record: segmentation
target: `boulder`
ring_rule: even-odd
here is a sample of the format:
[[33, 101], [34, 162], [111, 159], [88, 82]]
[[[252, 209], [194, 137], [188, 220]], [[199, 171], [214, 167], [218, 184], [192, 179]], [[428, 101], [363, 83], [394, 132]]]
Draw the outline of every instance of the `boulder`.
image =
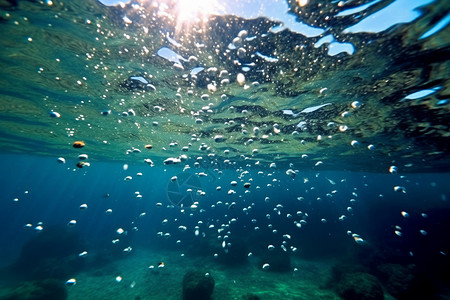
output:
[[332, 276], [330, 280], [330, 282], [332, 285], [340, 281], [343, 275], [349, 273], [362, 272], [364, 273], [368, 272], [368, 268], [360, 264], [350, 261], [346, 262], [341, 262], [333, 266], [332, 270]]
[[184, 275], [183, 282], [183, 300], [210, 300], [214, 289], [215, 282], [213, 278], [210, 273], [204, 271], [197, 270], [193, 271], [189, 271]]
[[65, 286], [63, 282], [53, 279], [46, 279], [39, 281], [27, 281], [15, 287], [8, 289], [5, 294], [0, 295], [0, 300], [63, 300], [67, 299], [67, 291]]
[[25, 243], [18, 258], [13, 264], [8, 267], [8, 271], [25, 279], [33, 280], [37, 280], [45, 278], [49, 278], [64, 279], [82, 268], [84, 261], [78, 257], [78, 253], [82, 252], [85, 248], [84, 243], [78, 233], [65, 226], [53, 226], [37, 234]]
[[342, 275], [340, 280], [336, 286], [336, 291], [339, 296], [345, 300], [383, 300], [384, 296], [382, 287], [380, 283], [376, 277], [370, 274], [361, 272], [354, 272], [352, 273], [347, 273]]
[[407, 300], [424, 299], [431, 300], [436, 298], [435, 291], [430, 281], [425, 276], [418, 274], [418, 273], [413, 265], [407, 266], [396, 264], [383, 264], [378, 267], [377, 271], [381, 280], [389, 293], [397, 299], [402, 300]]

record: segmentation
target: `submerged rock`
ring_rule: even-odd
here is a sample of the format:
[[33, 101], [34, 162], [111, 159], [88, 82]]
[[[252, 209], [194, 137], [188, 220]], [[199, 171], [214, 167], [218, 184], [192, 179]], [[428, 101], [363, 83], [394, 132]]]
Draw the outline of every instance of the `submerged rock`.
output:
[[11, 289], [7, 290], [5, 294], [0, 294], [0, 299], [5, 300], [63, 300], [67, 299], [67, 291], [63, 283], [57, 280], [51, 279], [47, 279], [39, 281], [25, 282]]
[[197, 270], [195, 271], [189, 271], [184, 275], [183, 282], [183, 300], [206, 300], [210, 299], [214, 288], [215, 282], [213, 278], [208, 272]]
[[[331, 271], [332, 273], [332, 278], [331, 280], [335, 283], [339, 282], [345, 274], [352, 273], [364, 273], [368, 271], [368, 268], [360, 264], [352, 262], [342, 262], [334, 265]], [[332, 281], [331, 284], [333, 284]]]
[[413, 266], [408, 267], [398, 264], [383, 264], [378, 267], [377, 270], [384, 285], [389, 293], [397, 299], [401, 300], [420, 299], [435, 299], [433, 287], [427, 278], [416, 273], [416, 272]]
[[248, 293], [243, 296], [242, 297], [243, 300], [258, 300], [260, 299], [259, 296], [256, 295], [251, 293]]
[[83, 261], [77, 255], [85, 249], [84, 243], [81, 237], [74, 231], [62, 226], [54, 226], [47, 229], [35, 236], [25, 243], [18, 258], [8, 269], [10, 272], [26, 279], [34, 279], [53, 278], [64, 279], [83, 267]]
[[343, 275], [341, 279], [335, 287], [337, 294], [345, 300], [383, 300], [384, 296], [382, 287], [380, 283], [376, 277], [367, 273], [359, 272], [352, 273], [348, 273]]

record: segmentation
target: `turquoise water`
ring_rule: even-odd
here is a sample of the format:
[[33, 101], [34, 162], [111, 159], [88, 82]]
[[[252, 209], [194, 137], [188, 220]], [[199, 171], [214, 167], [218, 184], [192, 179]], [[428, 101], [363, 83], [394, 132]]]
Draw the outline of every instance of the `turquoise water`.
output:
[[0, 4], [0, 143], [1, 147], [0, 258], [0, 299], [443, 299], [449, 299], [449, 203], [448, 83], [449, 7], [447, 1], [299, 1], [231, 2], [188, 5], [181, 1], [134, 2], [110, 7], [92, 0], [75, 1], [8, 1]]
[[[87, 171], [57, 163], [54, 158], [35, 157], [27, 155], [3, 155], [3, 167], [14, 172], [2, 175], [4, 201], [2, 201], [2, 262], [5, 288], [51, 277], [64, 282], [72, 277], [78, 280], [77, 286], [68, 287], [69, 299], [106, 299], [112, 292], [118, 300], [137, 296], [143, 299], [181, 299], [181, 279], [187, 270], [199, 268], [215, 274], [217, 287], [214, 299], [240, 299], [249, 291], [263, 299], [323, 299], [339, 299], [334, 290], [335, 275], [343, 270], [364, 271], [379, 276], [380, 281], [390, 277], [379, 271], [380, 266], [408, 266], [406, 276], [418, 276], [418, 282], [401, 279], [407, 290], [422, 289], [421, 297], [445, 293], [448, 276], [448, 241], [445, 237], [448, 229], [448, 174], [418, 174], [400, 175], [337, 171], [305, 171], [293, 179], [278, 170], [252, 170], [245, 175], [228, 168], [220, 174], [198, 178], [195, 174], [177, 167], [130, 165], [126, 171], [120, 163], [98, 162]], [[188, 184], [194, 191], [191, 198], [184, 198], [185, 209], [175, 205], [179, 198], [174, 196], [173, 176], [179, 176], [180, 187]], [[392, 187], [401, 183], [407, 193], [396, 193]], [[283, 255], [280, 245], [286, 247], [289, 260], [280, 259]], [[164, 270], [148, 268], [165, 261]], [[242, 182], [251, 178], [252, 187], [245, 189]], [[308, 287], [308, 292], [295, 289], [296, 285]], [[229, 185], [232, 180], [240, 181], [236, 188]], [[264, 263], [272, 264], [271, 269], [262, 270]], [[225, 234], [230, 245], [222, 246]], [[186, 205], [198, 202], [196, 210]], [[202, 190], [206, 195], [200, 196], [194, 189]], [[194, 176], [195, 181], [185, 178], [185, 174]], [[357, 244], [354, 233], [363, 240]], [[270, 244], [279, 249], [267, 251]], [[154, 292], [162, 283], [167, 287]], [[237, 193], [228, 195], [231, 186]], [[125, 283], [115, 281], [120, 275]], [[249, 281], [254, 275], [260, 281]], [[76, 220], [76, 225], [68, 225], [71, 220]], [[129, 181], [123, 180], [128, 176], [134, 177]], [[242, 271], [248, 274], [241, 278]], [[79, 256], [85, 250], [87, 255]]]

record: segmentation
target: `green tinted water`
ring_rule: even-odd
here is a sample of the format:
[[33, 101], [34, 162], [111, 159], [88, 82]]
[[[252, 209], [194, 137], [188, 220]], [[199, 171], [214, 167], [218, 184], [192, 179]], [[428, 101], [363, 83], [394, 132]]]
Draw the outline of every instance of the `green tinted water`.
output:
[[[137, 8], [106, 7], [94, 1], [83, 0], [47, 3], [19, 2], [17, 7], [4, 7], [2, 11], [0, 57], [0, 144], [4, 152], [25, 152], [57, 157], [75, 157], [82, 152], [71, 147], [75, 140], [83, 140], [88, 145], [81, 151], [88, 153], [91, 160], [115, 160], [140, 163], [147, 157], [160, 164], [166, 158], [186, 154], [189, 160], [209, 156], [212, 165], [228, 166], [236, 162], [288, 165], [293, 162], [300, 167], [313, 167], [321, 160], [325, 169], [353, 169], [385, 172], [390, 164], [407, 165], [405, 171], [446, 170], [450, 165], [448, 157], [448, 80], [449, 34], [448, 27], [425, 39], [418, 38], [433, 27], [449, 8], [446, 1], [438, 1], [425, 7], [421, 16], [411, 23], [400, 24], [380, 33], [345, 33], [345, 29], [367, 15], [335, 16], [346, 7], [328, 4], [318, 13], [313, 0], [308, 7], [299, 8], [296, 2], [289, 4], [304, 23], [327, 29], [321, 36], [309, 37], [287, 30], [276, 32], [270, 30], [276, 23], [263, 18], [248, 20], [233, 16], [210, 17], [206, 23], [196, 23], [180, 28], [175, 16], [162, 13], [145, 1]], [[352, 55], [344, 53], [333, 56], [328, 55], [328, 43], [315, 48], [314, 43], [327, 34], [333, 34], [337, 41], [353, 43], [355, 51]], [[196, 60], [181, 60], [184, 70], [156, 53], [163, 47], [169, 47], [186, 59], [195, 55]], [[240, 41], [244, 54], [229, 46], [243, 29], [250, 38]], [[435, 87], [436, 92], [418, 99], [403, 100], [408, 94]], [[157, 89], [137, 84], [137, 80], [129, 80], [133, 76], [141, 76]], [[313, 112], [297, 114], [306, 108], [331, 103]], [[206, 69], [194, 76], [189, 72], [198, 65]], [[239, 84], [236, 79], [239, 72], [245, 74], [245, 83]], [[51, 110], [61, 114], [61, 118], [50, 118]], [[350, 106], [355, 100], [362, 104], [358, 109]], [[216, 135], [223, 136], [223, 143], [213, 140]], [[182, 44], [177, 48], [167, 36]], [[140, 149], [143, 153], [128, 153], [134, 148]], [[143, 147], [148, 144], [154, 145], [151, 152]], [[360, 142], [358, 147], [351, 147], [352, 140]], [[122, 116], [131, 109], [136, 115]], [[111, 110], [111, 115], [101, 115], [104, 110]], [[258, 52], [277, 61], [258, 56]], [[376, 150], [368, 150], [368, 145], [374, 145]], [[282, 110], [292, 110], [292, 116]], [[229, 75], [219, 74], [226, 69]], [[124, 15], [132, 22], [124, 22]]]

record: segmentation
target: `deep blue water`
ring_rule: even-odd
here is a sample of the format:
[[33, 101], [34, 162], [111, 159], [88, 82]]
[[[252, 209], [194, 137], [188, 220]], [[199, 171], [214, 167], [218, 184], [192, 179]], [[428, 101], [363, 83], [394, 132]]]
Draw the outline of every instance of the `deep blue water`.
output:
[[[89, 252], [111, 246], [111, 240], [117, 238], [116, 230], [121, 227], [129, 233], [120, 243], [120, 247], [167, 247], [182, 250], [203, 238], [194, 234], [194, 226], [199, 225], [199, 231], [209, 238], [222, 235], [216, 231], [223, 224], [229, 224], [227, 230], [233, 238], [241, 238], [250, 241], [249, 251], [257, 253], [270, 244], [281, 245], [284, 233], [292, 236], [287, 245], [299, 248], [299, 256], [320, 258], [343, 256], [356, 247], [365, 247], [355, 243], [347, 231], [358, 234], [367, 244], [383, 251], [394, 251], [407, 262], [421, 264], [427, 270], [435, 268], [441, 272], [443, 265], [448, 266], [448, 255], [450, 244], [447, 235], [450, 223], [448, 219], [449, 207], [447, 198], [450, 191], [448, 174], [381, 174], [338, 172], [301, 172], [293, 179], [281, 172], [274, 170], [250, 170], [241, 182], [238, 177], [241, 172], [231, 169], [223, 170], [222, 176], [213, 171], [209, 176], [200, 178], [201, 188], [206, 194], [194, 197], [199, 203], [196, 211], [174, 207], [166, 195], [171, 176], [183, 173], [179, 167], [151, 167], [144, 165], [132, 165], [125, 171], [120, 163], [94, 162], [90, 168], [74, 169], [72, 161], [60, 165], [55, 159], [28, 155], [3, 155], [1, 168], [2, 198], [0, 205], [2, 235], [1, 248], [2, 265], [7, 265], [16, 259], [23, 244], [32, 237], [43, 233], [33, 229], [39, 222], [43, 222], [43, 231], [55, 225], [65, 225], [72, 219], [78, 223], [69, 230], [78, 232], [86, 244]], [[406, 193], [395, 192], [393, 187], [399, 185], [405, 187]], [[158, 237], [158, 232], [170, 233], [171, 237], [167, 239]], [[401, 227], [402, 237], [394, 233], [396, 225]], [[306, 221], [300, 229], [294, 224], [302, 219]], [[184, 233], [177, 230], [180, 225], [188, 227]], [[249, 189], [243, 188], [243, 182], [252, 182]], [[204, 171], [200, 168], [185, 171], [191, 173]], [[84, 203], [88, 205], [88, 209], [82, 211], [79, 207]], [[216, 248], [204, 250], [212, 256]], [[236, 188], [229, 185], [234, 179], [238, 182]], [[231, 187], [236, 193], [232, 195], [226, 194]], [[143, 196], [140, 200], [136, 196], [136, 190]], [[128, 175], [134, 178], [129, 181], [123, 180]], [[401, 211], [408, 212], [408, 217], [402, 216]], [[23, 228], [28, 223], [32, 224], [32, 228]], [[104, 213], [108, 209], [113, 209], [111, 214]], [[342, 215], [346, 215], [345, 220], [338, 220]], [[222, 239], [216, 242], [219, 249]], [[178, 239], [183, 242], [179, 245], [175, 244]], [[215, 189], [221, 185], [221, 192]], [[214, 229], [207, 228], [213, 223]], [[167, 218], [167, 224], [161, 224]], [[420, 230], [426, 230], [425, 236]], [[135, 175], [142, 171], [142, 176]]]

